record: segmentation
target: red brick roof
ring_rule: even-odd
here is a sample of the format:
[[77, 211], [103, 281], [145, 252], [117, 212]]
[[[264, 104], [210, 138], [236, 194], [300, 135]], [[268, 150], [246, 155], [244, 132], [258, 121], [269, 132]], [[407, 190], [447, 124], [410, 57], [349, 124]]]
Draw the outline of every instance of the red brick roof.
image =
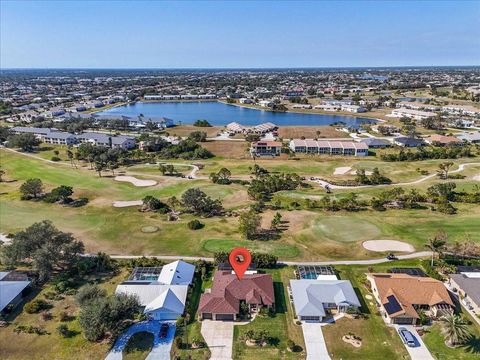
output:
[[216, 271], [210, 293], [206, 293], [201, 295], [199, 307], [199, 313], [206, 313], [239, 314], [240, 301], [245, 301], [249, 304], [266, 305], [274, 305], [274, 296], [273, 281], [271, 275], [267, 274], [253, 274], [245, 275], [242, 280], [238, 280], [237, 276], [228, 271]]

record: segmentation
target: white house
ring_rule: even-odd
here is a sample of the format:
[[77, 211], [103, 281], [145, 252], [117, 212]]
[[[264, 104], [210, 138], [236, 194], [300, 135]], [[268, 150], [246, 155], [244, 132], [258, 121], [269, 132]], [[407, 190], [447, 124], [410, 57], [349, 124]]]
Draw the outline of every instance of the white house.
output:
[[157, 320], [174, 320], [183, 314], [184, 310], [189, 286], [192, 282], [195, 270], [194, 266], [182, 261], [176, 261], [166, 265], [161, 268], [135, 268], [128, 280], [118, 285], [116, 289], [116, 294], [125, 294], [134, 295], [138, 298], [140, 305], [144, 307], [144, 312], [150, 319]]
[[321, 321], [329, 314], [333, 315], [337, 313], [344, 313], [351, 309], [358, 309], [361, 305], [349, 280], [340, 280], [336, 279], [330, 280], [319, 280], [301, 279], [299, 280], [290, 280], [290, 289], [296, 314], [299, 320], [306, 321]]
[[401, 108], [397, 109], [393, 109], [390, 115], [392, 117], [399, 117], [397, 118], [406, 117], [411, 118], [417, 120], [421, 120], [436, 116], [436, 113], [424, 111], [409, 109], [404, 108]]

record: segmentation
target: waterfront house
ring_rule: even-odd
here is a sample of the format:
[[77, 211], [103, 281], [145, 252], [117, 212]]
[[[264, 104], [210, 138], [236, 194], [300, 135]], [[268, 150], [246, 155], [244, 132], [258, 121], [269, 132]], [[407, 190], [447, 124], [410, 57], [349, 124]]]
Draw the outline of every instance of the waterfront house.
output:
[[417, 120], [421, 120], [436, 116], [436, 113], [411, 109], [401, 108], [397, 109], [393, 109], [390, 115], [392, 117], [399, 117], [397, 118], [406, 117], [411, 118]]
[[402, 273], [367, 273], [367, 279], [370, 283], [374, 297], [380, 306], [382, 315], [388, 323], [395, 324], [410, 324], [415, 325], [420, 318], [419, 311], [423, 311], [428, 316], [432, 318], [437, 318], [454, 309], [454, 304], [446, 288], [442, 282], [429, 277], [419, 276], [414, 276]]
[[213, 281], [211, 289], [207, 289], [201, 296], [198, 311], [200, 319], [225, 320], [233, 321], [237, 319], [240, 313], [242, 303], [247, 304], [249, 313], [253, 313], [257, 312], [263, 307], [273, 307], [275, 302], [272, 276], [269, 274], [247, 274], [240, 280], [229, 270], [225, 271], [217, 270], [214, 275]]

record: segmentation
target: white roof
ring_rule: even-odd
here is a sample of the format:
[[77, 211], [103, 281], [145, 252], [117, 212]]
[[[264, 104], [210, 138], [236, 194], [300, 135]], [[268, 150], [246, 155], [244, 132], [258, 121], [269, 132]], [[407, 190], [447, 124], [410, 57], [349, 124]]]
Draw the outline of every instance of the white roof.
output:
[[155, 311], [160, 311], [174, 313], [181, 315], [184, 310], [188, 286], [179, 285], [181, 286], [175, 286], [170, 288], [165, 291], [158, 297], [146, 306], [143, 313], [147, 313]]
[[168, 264], [163, 267], [160, 274], [158, 278], [158, 283], [177, 285], [187, 285], [191, 284], [195, 270], [195, 266], [180, 260], [173, 262]]
[[357, 306], [361, 305], [349, 280], [311, 280], [303, 279], [301, 280], [290, 280], [290, 284], [294, 305], [297, 315], [302, 316], [325, 316], [324, 303], [347, 304]]
[[176, 294], [179, 299], [183, 299], [183, 303], [185, 303], [186, 293], [187, 295], [188, 285], [169, 285], [161, 284], [157, 282], [151, 283], [132, 283], [126, 282], [118, 285], [115, 292], [117, 294], [121, 294], [136, 295], [138, 299], [141, 306], [148, 306], [163, 294], [169, 290], [171, 290]]
[[[30, 283], [30, 281], [0, 281], [0, 312], [25, 289]], [[7, 276], [9, 272], [0, 272], [0, 280]]]

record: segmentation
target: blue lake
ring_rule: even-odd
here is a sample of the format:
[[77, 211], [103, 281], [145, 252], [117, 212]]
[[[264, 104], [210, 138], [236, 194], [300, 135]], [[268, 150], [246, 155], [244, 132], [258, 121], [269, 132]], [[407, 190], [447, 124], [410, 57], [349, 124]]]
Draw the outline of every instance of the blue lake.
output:
[[271, 122], [280, 126], [314, 126], [329, 125], [335, 123], [342, 122], [349, 126], [355, 127], [363, 123], [375, 123], [375, 120], [353, 116], [349, 116], [317, 114], [283, 113], [252, 109], [230, 105], [218, 102], [138, 102], [134, 104], [119, 106], [97, 113], [99, 115], [121, 115], [135, 117], [142, 114], [147, 118], [149, 117], [156, 118], [164, 117], [173, 119], [176, 124], [191, 124], [199, 119], [205, 119], [215, 126], [224, 126], [231, 122], [236, 121], [243, 125], [256, 125], [267, 122]]

